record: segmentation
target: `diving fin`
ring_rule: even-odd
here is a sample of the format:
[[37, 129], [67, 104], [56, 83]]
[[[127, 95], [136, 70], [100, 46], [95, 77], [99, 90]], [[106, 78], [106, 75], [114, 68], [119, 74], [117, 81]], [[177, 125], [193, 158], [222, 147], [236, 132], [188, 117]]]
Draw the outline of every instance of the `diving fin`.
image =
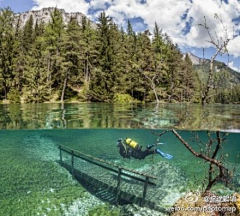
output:
[[169, 154], [163, 152], [159, 149], [155, 149], [157, 150], [155, 151], [163, 157], [170, 160], [171, 158], [172, 160], [173, 156]]

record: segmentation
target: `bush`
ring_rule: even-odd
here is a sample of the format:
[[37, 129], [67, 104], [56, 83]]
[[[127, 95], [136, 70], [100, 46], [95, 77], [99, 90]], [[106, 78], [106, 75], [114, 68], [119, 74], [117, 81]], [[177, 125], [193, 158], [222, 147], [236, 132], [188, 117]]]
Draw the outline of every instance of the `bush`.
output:
[[136, 100], [128, 94], [124, 94], [116, 93], [114, 96], [113, 101], [116, 103], [126, 103], [137, 102], [137, 100]]
[[11, 89], [7, 95], [8, 100], [12, 103], [20, 103], [20, 94], [18, 90], [16, 89]]

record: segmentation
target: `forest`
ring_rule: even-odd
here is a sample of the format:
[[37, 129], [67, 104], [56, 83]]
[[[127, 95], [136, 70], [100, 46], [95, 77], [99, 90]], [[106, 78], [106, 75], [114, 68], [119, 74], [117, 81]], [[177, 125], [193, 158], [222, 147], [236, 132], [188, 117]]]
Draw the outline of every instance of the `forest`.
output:
[[[153, 33], [148, 30], [141, 32], [134, 32], [130, 20], [126, 29], [116, 25], [111, 18], [102, 11], [94, 28], [87, 18], [83, 17], [81, 25], [73, 16], [68, 24], [64, 24], [61, 12], [56, 8], [52, 14], [49, 23], [38, 22], [34, 23], [32, 15], [23, 27], [20, 27], [20, 20], [15, 20], [13, 11], [8, 7], [0, 11], [0, 103], [31, 103], [54, 102], [167, 102], [172, 103], [179, 102], [200, 103], [202, 91], [205, 85], [205, 80], [200, 79], [199, 73], [194, 68], [188, 55], [184, 56], [177, 45], [173, 43], [170, 37], [159, 28], [156, 23]], [[207, 103], [240, 103], [240, 84], [230, 83], [230, 76], [228, 71], [222, 71], [214, 74], [211, 90]]]

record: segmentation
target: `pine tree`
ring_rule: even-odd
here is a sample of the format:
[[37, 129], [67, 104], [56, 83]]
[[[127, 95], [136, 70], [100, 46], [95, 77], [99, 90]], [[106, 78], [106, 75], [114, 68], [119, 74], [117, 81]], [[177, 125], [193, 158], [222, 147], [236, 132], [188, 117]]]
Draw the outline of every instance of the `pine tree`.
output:
[[32, 46], [34, 41], [33, 28], [33, 17], [31, 14], [30, 17], [27, 21], [23, 29], [22, 43], [22, 47], [25, 54], [29, 54], [28, 53]]
[[147, 77], [151, 84], [151, 87], [154, 92], [155, 96], [157, 102], [159, 102], [159, 98], [160, 96], [160, 100], [166, 98], [166, 94], [167, 74], [168, 68], [166, 63], [168, 48], [167, 44], [164, 41], [162, 30], [161, 31], [156, 23], [155, 24], [154, 33], [152, 42], [153, 68], [153, 73], [149, 74]]
[[36, 38], [40, 36], [43, 36], [44, 32], [45, 28], [44, 30], [45, 26], [44, 28], [44, 24], [41, 20], [40, 24], [37, 19], [34, 27], [33, 38], [34, 42]]
[[128, 20], [127, 29], [127, 35], [129, 36], [133, 36], [135, 34], [132, 27], [130, 20]]
[[32, 58], [32, 50], [34, 42], [33, 27], [33, 19], [32, 14], [27, 21], [25, 25], [22, 29], [19, 29], [19, 35], [18, 40], [20, 41], [20, 45], [17, 60], [17, 67], [20, 84], [19, 89], [20, 87], [22, 91], [23, 90], [23, 86], [26, 86], [27, 82], [26, 80], [27, 78], [27, 73], [30, 73], [29, 68], [29, 58]]
[[[155, 81], [153, 82], [148, 79], [152, 79], [152, 77], [155, 77], [155, 73], [153, 70], [153, 57], [151, 49], [150, 33], [147, 29], [144, 33], [140, 33], [137, 38], [137, 52], [136, 61], [135, 61], [138, 68], [134, 75], [136, 75], [134, 79], [135, 89], [136, 98], [140, 100], [145, 100], [146, 93], [150, 87], [147, 86], [151, 86], [152, 90], [155, 89]], [[155, 97], [157, 94], [154, 93]], [[155, 99], [158, 100], [158, 98]]]
[[114, 48], [113, 53], [113, 72], [115, 73], [114, 92], [114, 96], [116, 96], [116, 92], [118, 94], [125, 94], [128, 92], [126, 92], [129, 87], [127, 82], [125, 81], [128, 79], [129, 73], [128, 73], [126, 65], [128, 60], [128, 54], [127, 56], [128, 50], [127, 38], [123, 29], [119, 30], [116, 25], [112, 29], [113, 38], [112, 36], [112, 38], [114, 46], [112, 47]]
[[22, 90], [23, 81], [24, 69], [23, 64], [25, 57], [24, 53], [23, 55], [22, 44], [22, 36], [23, 32], [21, 26], [21, 21], [19, 16], [15, 29], [15, 34], [14, 39], [15, 37], [14, 44], [14, 48], [15, 52], [14, 56], [14, 62], [13, 67], [16, 74], [15, 75], [14, 86], [18, 91], [20, 94]]
[[99, 54], [97, 48], [99, 45], [99, 43], [97, 35], [97, 30], [93, 28], [92, 27], [90, 21], [85, 17], [83, 17], [82, 22], [81, 28], [82, 32], [82, 37], [80, 41], [81, 50], [81, 54], [80, 58], [81, 58], [80, 64], [79, 66], [81, 71], [83, 72], [80, 76], [82, 80], [83, 88], [80, 95], [81, 99], [85, 101], [90, 99], [89, 98], [89, 92], [90, 84], [92, 80], [93, 77], [94, 79], [94, 71], [96, 71], [97, 65], [97, 58]]
[[62, 59], [60, 55], [61, 48], [60, 46], [62, 39], [62, 35], [64, 27], [64, 25], [62, 15], [60, 11], [56, 8], [55, 8], [53, 12], [51, 14], [51, 19], [47, 26], [46, 27], [44, 34], [45, 50], [45, 55], [47, 68], [48, 78], [48, 82], [50, 83], [49, 88], [50, 92], [52, 92], [53, 87], [55, 91], [56, 91], [59, 85], [60, 79], [59, 72], [61, 69], [61, 63]]
[[14, 51], [15, 45], [15, 37], [13, 25], [13, 13], [11, 9], [9, 8], [5, 8], [7, 9], [2, 9], [0, 13], [0, 80], [2, 88], [0, 90], [2, 93], [4, 97], [4, 99], [7, 99], [7, 96], [11, 88], [12, 86], [13, 88], [15, 75], [13, 68], [15, 49]]
[[62, 49], [62, 54], [61, 54], [63, 62], [62, 61], [61, 68], [61, 78], [62, 82], [61, 87], [62, 85], [61, 98], [61, 102], [63, 102], [65, 98], [66, 89], [69, 82], [70, 82], [71, 86], [75, 86], [73, 85], [78, 82], [77, 78], [79, 77], [79, 59], [80, 47], [81, 31], [80, 27], [77, 22], [76, 19], [72, 18], [71, 19], [67, 27], [66, 32], [64, 32], [61, 45]]
[[168, 101], [171, 102], [176, 102], [181, 100], [181, 96], [182, 92], [181, 87], [182, 89], [181, 82], [183, 78], [182, 61], [182, 55], [177, 45], [173, 44], [169, 37], [166, 37], [167, 45], [168, 43], [168, 48], [166, 60], [167, 68], [167, 89]]
[[25, 102], [31, 102], [38, 103], [42, 102], [47, 101], [50, 99], [50, 91], [49, 87], [51, 84], [49, 80], [48, 79], [48, 74], [46, 68], [47, 68], [45, 62], [45, 55], [44, 57], [46, 46], [45, 48], [44, 37], [44, 28], [42, 22], [39, 26], [37, 21], [36, 22], [33, 33], [33, 45], [32, 45], [30, 50], [28, 51], [29, 53], [26, 57], [27, 60], [25, 77], [24, 88], [23, 87], [24, 98]]
[[[130, 21], [128, 20], [127, 32], [126, 39], [125, 48], [126, 52], [125, 69], [126, 70], [124, 74], [123, 75], [125, 85], [124, 85], [126, 93], [127, 93], [133, 97], [137, 96], [136, 95], [135, 93], [136, 83], [138, 79], [139, 71], [139, 67], [141, 67], [137, 64], [138, 58], [138, 49], [137, 51], [138, 43], [138, 38], [135, 32], [134, 32]], [[144, 99], [145, 101], [145, 96]]]
[[183, 64], [184, 77], [183, 77], [181, 81], [183, 94], [182, 93], [183, 99], [183, 101], [192, 102], [196, 102], [199, 100], [200, 86], [198, 82], [198, 76], [196, 70], [195, 72], [192, 63], [192, 62], [187, 54], [185, 57]]
[[94, 79], [91, 80], [90, 91], [91, 96], [93, 101], [109, 101], [113, 98], [113, 94], [112, 89], [114, 85], [114, 74], [112, 73], [113, 61], [112, 62], [113, 54], [113, 50], [111, 38], [111, 33], [112, 19], [103, 12], [104, 13], [101, 13], [98, 19], [98, 36], [99, 44], [97, 50], [98, 48], [98, 54], [97, 58], [98, 62], [98, 67], [95, 69], [94, 74]]
[[35, 42], [31, 50], [31, 56], [28, 56], [28, 63], [26, 68], [27, 68], [28, 73], [26, 73], [25, 78], [25, 90], [24, 88], [25, 101], [28, 102], [40, 103], [49, 100], [50, 93], [49, 86], [50, 84], [47, 78], [48, 78], [48, 74], [46, 72], [46, 68], [44, 64], [44, 52], [43, 41], [43, 37], [39, 36], [35, 38]]

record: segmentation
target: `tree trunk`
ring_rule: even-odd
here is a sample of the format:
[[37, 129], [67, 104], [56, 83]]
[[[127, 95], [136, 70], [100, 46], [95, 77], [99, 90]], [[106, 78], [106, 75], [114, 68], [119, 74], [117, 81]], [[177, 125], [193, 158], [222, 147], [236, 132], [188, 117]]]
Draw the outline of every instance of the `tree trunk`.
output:
[[88, 58], [88, 54], [86, 54], [86, 57], [84, 65], [85, 75], [85, 81], [88, 82], [89, 80], [89, 69]]
[[215, 54], [211, 59], [209, 71], [207, 83], [207, 85], [205, 90], [202, 94], [202, 96], [201, 101], [202, 105], [205, 105], [208, 94], [211, 86], [209, 85], [211, 85], [213, 70], [213, 63], [216, 56]]
[[143, 75], [150, 81], [150, 85], [154, 93], [156, 99], [156, 103], [159, 104], [159, 99], [157, 94], [155, 82], [154, 82], [156, 77], [156, 73], [152, 78], [148, 77], [142, 70]]
[[63, 128], [66, 128], [67, 126], [67, 122], [65, 118], [65, 113], [66, 111], [64, 107], [64, 103], [62, 103], [61, 106], [62, 114], [62, 118], [61, 118], [63, 122]]
[[4, 95], [6, 101], [7, 99], [7, 87], [5, 83], [4, 84]]
[[65, 92], [67, 84], [68, 73], [66, 73], [64, 81], [63, 86], [61, 97], [61, 101], [63, 104]]
[[151, 84], [154, 94], [155, 94], [156, 102], [158, 105], [159, 103], [159, 99], [157, 94], [155, 85], [152, 83], [152, 86]]
[[48, 57], [48, 61], [47, 72], [48, 74], [47, 81], [50, 83], [49, 88], [51, 94], [51, 71], [50, 73], [51, 59], [49, 55]]

